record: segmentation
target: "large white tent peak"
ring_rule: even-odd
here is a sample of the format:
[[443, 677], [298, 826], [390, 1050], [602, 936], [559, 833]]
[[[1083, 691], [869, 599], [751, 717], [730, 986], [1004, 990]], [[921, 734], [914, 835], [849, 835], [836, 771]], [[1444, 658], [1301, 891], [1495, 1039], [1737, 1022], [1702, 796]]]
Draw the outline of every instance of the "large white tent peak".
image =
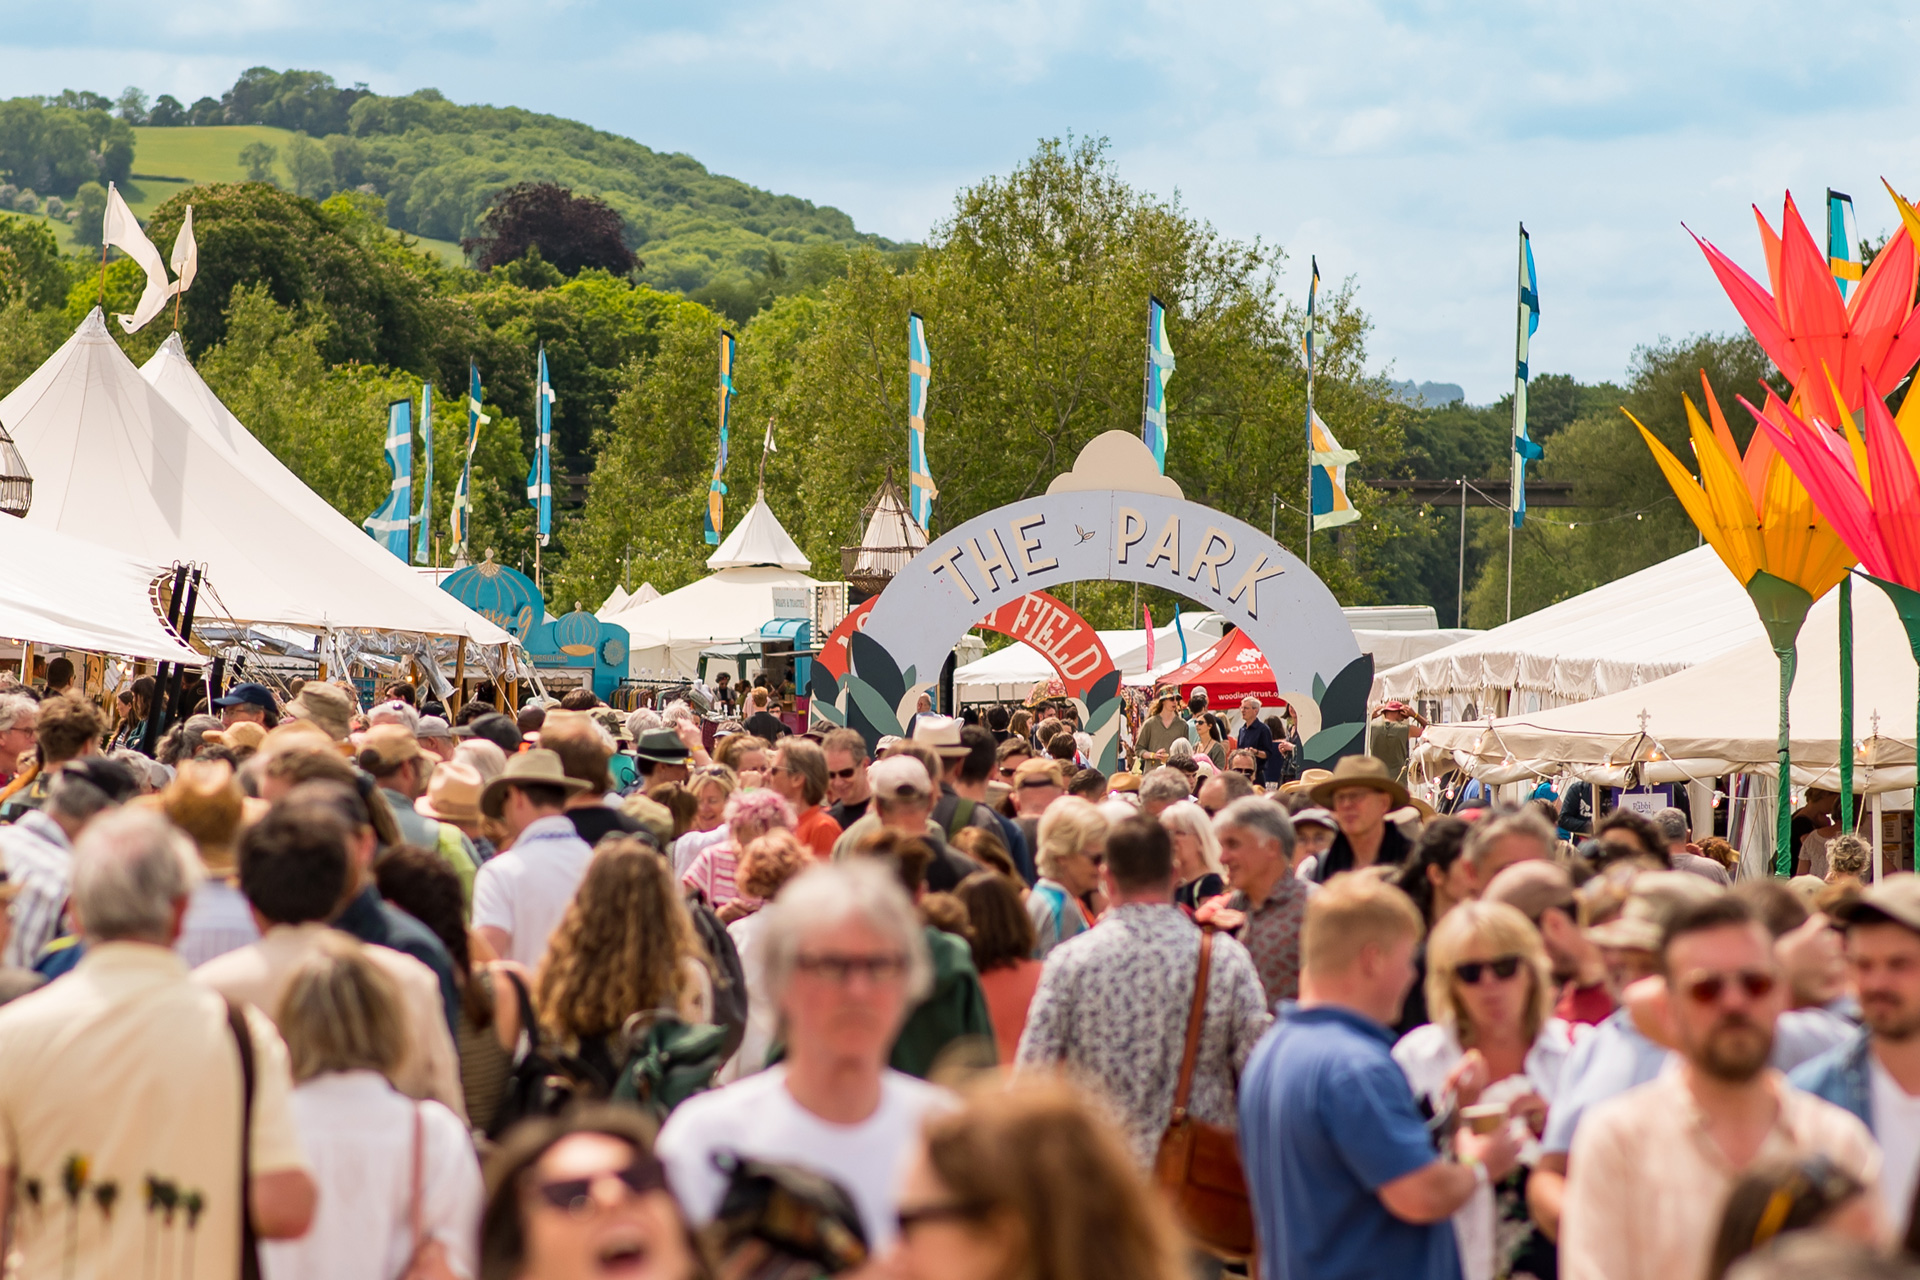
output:
[[762, 495], [705, 563], [710, 570], [769, 566], [801, 571], [810, 570], [811, 563], [771, 511]]
[[437, 587], [437, 577], [420, 574], [373, 541], [364, 530], [321, 498], [244, 426], [210, 388], [189, 360], [177, 332], [170, 335], [139, 372], [198, 430], [291, 512], [364, 569], [392, 584], [393, 589], [411, 598], [415, 616], [410, 625], [380, 624], [386, 629], [462, 635], [485, 644], [505, 643], [511, 636]]
[[1700, 547], [1378, 674], [1374, 684], [1375, 698], [1440, 698], [1456, 694], [1487, 703], [1503, 691], [1541, 695], [1546, 704], [1584, 701], [1650, 682], [1712, 658], [1765, 635], [1751, 601], [1711, 548]]
[[313, 629], [354, 628], [462, 634], [486, 643], [506, 643], [508, 635], [449, 598], [415, 583], [396, 559], [398, 578], [347, 550], [294, 507], [287, 489], [264, 477], [265, 467], [236, 458], [239, 437], [224, 442], [142, 377], [109, 334], [96, 308], [61, 348], [0, 403], [0, 420], [13, 436], [37, 483], [28, 523], [62, 532], [146, 562], [205, 563], [215, 598], [204, 602], [203, 613], [256, 623], [274, 623]]

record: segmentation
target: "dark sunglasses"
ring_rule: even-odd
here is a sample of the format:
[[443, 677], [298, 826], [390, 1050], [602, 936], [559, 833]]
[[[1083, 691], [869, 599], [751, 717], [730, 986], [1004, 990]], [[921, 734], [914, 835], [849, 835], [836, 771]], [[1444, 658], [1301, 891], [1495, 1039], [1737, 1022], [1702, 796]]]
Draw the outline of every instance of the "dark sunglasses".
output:
[[1704, 1006], [1719, 1003], [1729, 988], [1737, 986], [1749, 1000], [1760, 1000], [1771, 994], [1777, 984], [1776, 976], [1766, 972], [1755, 970], [1742, 970], [1732, 973], [1718, 973], [1701, 975], [1684, 982], [1683, 989], [1692, 1000]]
[[798, 957], [795, 963], [800, 971], [817, 976], [837, 985], [845, 985], [857, 974], [876, 984], [893, 980], [903, 976], [907, 969], [907, 958], [898, 955], [866, 956], [822, 955]]
[[926, 1223], [942, 1221], [968, 1221], [980, 1218], [984, 1211], [984, 1206], [962, 1202], [900, 1208], [896, 1215], [900, 1235], [905, 1236], [918, 1226]]
[[1250, 778], [1255, 775], [1256, 770], [1251, 768], [1235, 768], [1230, 771]]
[[1018, 784], [1018, 789], [1023, 790], [1046, 788], [1058, 788], [1059, 784], [1051, 779], [1030, 779]]
[[842, 770], [834, 770], [829, 772], [829, 777], [835, 780], [839, 780], [844, 781], [852, 779], [858, 771], [858, 766]]
[[1495, 979], [1503, 981], [1513, 979], [1522, 964], [1522, 957], [1515, 955], [1507, 955], [1488, 961], [1468, 961], [1455, 965], [1454, 974], [1461, 983], [1471, 986], [1479, 984], [1489, 971]]
[[648, 1154], [636, 1153], [633, 1162], [623, 1169], [604, 1171], [584, 1177], [557, 1180], [539, 1184], [534, 1189], [540, 1199], [555, 1208], [577, 1216], [587, 1216], [594, 1211], [593, 1189], [603, 1179], [616, 1178], [636, 1197], [665, 1189], [666, 1183], [664, 1170], [660, 1162]]

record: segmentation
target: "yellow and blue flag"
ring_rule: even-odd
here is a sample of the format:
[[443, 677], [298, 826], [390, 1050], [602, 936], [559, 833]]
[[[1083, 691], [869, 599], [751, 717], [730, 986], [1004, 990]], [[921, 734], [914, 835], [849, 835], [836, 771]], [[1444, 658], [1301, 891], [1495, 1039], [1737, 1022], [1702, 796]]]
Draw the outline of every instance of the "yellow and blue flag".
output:
[[923, 318], [916, 313], [910, 313], [908, 318], [909, 428], [909, 503], [911, 516], [924, 532], [930, 532], [931, 505], [939, 493], [930, 475], [925, 449], [926, 411], [931, 375], [930, 353], [925, 338]]
[[413, 562], [418, 565], [430, 565], [432, 557], [431, 511], [433, 494], [433, 446], [432, 383], [423, 384], [420, 433], [423, 465], [419, 511], [412, 521], [417, 526]]
[[1345, 488], [1347, 467], [1358, 459], [1357, 453], [1340, 445], [1316, 410], [1311, 415], [1311, 470], [1310, 483], [1312, 528], [1315, 532], [1339, 527], [1358, 519], [1359, 513], [1350, 500]]
[[1543, 456], [1542, 447], [1531, 439], [1527, 427], [1527, 395], [1529, 379], [1529, 348], [1531, 336], [1538, 330], [1539, 305], [1535, 267], [1528, 233], [1522, 224], [1520, 228], [1519, 289], [1515, 391], [1513, 403], [1513, 439], [1510, 469], [1511, 477], [1510, 503], [1512, 524], [1516, 529], [1522, 525], [1526, 508], [1525, 495], [1525, 469], [1527, 461], [1539, 461]]
[[735, 393], [733, 379], [735, 336], [723, 330], [720, 337], [718, 403], [718, 448], [710, 485], [704, 522], [704, 536], [707, 544], [718, 546], [724, 526], [724, 498], [728, 491], [722, 478], [728, 459], [728, 437], [730, 401]]
[[463, 466], [450, 512], [456, 560], [468, 558], [472, 528], [472, 473], [479, 429], [492, 419], [482, 412], [483, 386], [476, 364], [470, 360], [470, 380], [468, 402], [469, 416]]
[[536, 531], [538, 543], [543, 547], [549, 544], [552, 527], [552, 439], [551, 412], [556, 400], [551, 384], [543, 345], [539, 350], [535, 404], [537, 421], [535, 450], [527, 482], [527, 499], [536, 508]]
[[1863, 270], [1853, 204], [1850, 195], [1829, 189], [1827, 193], [1828, 217], [1828, 251], [1830, 267], [1844, 301], [1863, 278]]
[[1155, 459], [1158, 470], [1164, 474], [1167, 445], [1166, 389], [1175, 369], [1175, 358], [1166, 332], [1166, 308], [1160, 300], [1150, 296], [1142, 437]]
[[385, 444], [385, 455], [391, 471], [390, 495], [379, 509], [363, 522], [363, 528], [377, 541], [403, 562], [407, 562], [412, 511], [411, 496], [411, 464], [412, 442], [410, 400], [400, 400], [389, 404], [389, 422]]

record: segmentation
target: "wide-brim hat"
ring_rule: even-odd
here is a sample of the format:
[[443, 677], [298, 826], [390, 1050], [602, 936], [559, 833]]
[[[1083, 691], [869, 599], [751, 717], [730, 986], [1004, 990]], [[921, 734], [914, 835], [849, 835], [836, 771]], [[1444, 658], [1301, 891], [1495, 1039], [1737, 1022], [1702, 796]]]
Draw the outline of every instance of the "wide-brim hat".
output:
[[485, 787], [480, 798], [481, 811], [488, 817], [499, 818], [502, 812], [507, 789], [515, 785], [542, 785], [559, 787], [572, 794], [587, 790], [591, 784], [567, 776], [558, 754], [551, 749], [533, 748], [509, 758], [504, 772]]
[[467, 760], [455, 759], [442, 764], [433, 771], [427, 794], [414, 800], [414, 809], [425, 817], [452, 822], [478, 822], [481, 816], [480, 801], [485, 785], [479, 771]]
[[305, 684], [300, 693], [286, 704], [285, 711], [288, 716], [305, 721], [324, 731], [337, 743], [346, 741], [350, 732], [353, 715], [357, 709], [351, 696], [337, 685], [316, 681]]
[[957, 718], [921, 712], [915, 719], [911, 739], [915, 744], [926, 747], [942, 758], [956, 758], [966, 756], [971, 750], [962, 739], [963, 722]]
[[1411, 797], [1405, 786], [1391, 775], [1383, 761], [1369, 755], [1356, 755], [1341, 758], [1328, 777], [1314, 785], [1310, 793], [1315, 804], [1332, 809], [1332, 798], [1338, 790], [1362, 787], [1382, 792], [1392, 799], [1391, 809], [1408, 807]]
[[656, 763], [677, 764], [684, 763], [690, 758], [691, 752], [674, 729], [664, 727], [644, 731], [635, 743], [634, 754], [638, 759]]
[[1333, 777], [1332, 771], [1321, 768], [1307, 768], [1298, 779], [1282, 784], [1279, 789], [1282, 795], [1291, 795], [1310, 790]]

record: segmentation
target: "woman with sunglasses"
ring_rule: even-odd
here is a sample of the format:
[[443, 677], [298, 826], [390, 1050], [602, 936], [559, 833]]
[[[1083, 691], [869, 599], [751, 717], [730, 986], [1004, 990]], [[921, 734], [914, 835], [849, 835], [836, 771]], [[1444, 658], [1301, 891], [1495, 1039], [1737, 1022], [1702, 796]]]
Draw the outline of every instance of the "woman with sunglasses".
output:
[[480, 1280], [578, 1280], [591, 1276], [614, 1275], [644, 1280], [705, 1280], [711, 1272], [653, 1153], [654, 1125], [640, 1112], [630, 1108], [593, 1107], [576, 1110], [563, 1119], [528, 1121], [509, 1133], [486, 1165], [487, 1202], [480, 1233]]
[[1205, 755], [1220, 770], [1226, 770], [1229, 750], [1228, 737], [1224, 720], [1219, 714], [1209, 711], [1194, 717], [1193, 724], [1196, 734], [1194, 750], [1197, 755]]
[[1178, 1280], [1190, 1275], [1184, 1243], [1163, 1199], [1140, 1177], [1119, 1134], [1079, 1093], [1063, 1082], [1023, 1081], [1009, 1091], [979, 1092], [962, 1107], [938, 1113], [926, 1123], [922, 1142], [907, 1164], [898, 1194], [898, 1238], [881, 1265], [894, 1280]]
[[1790, 1233], [1812, 1231], [1842, 1237], [1873, 1248], [1881, 1243], [1873, 1203], [1863, 1183], [1824, 1155], [1812, 1154], [1789, 1159], [1774, 1159], [1758, 1162], [1740, 1175], [1729, 1192], [1705, 1280], [1723, 1280], [1735, 1261]]
[[1510, 1275], [1549, 1274], [1554, 1245], [1530, 1222], [1525, 1196], [1526, 1173], [1539, 1154], [1538, 1140], [1571, 1046], [1568, 1024], [1550, 1015], [1554, 992], [1549, 963], [1539, 933], [1521, 912], [1506, 904], [1466, 901], [1441, 916], [1427, 942], [1425, 992], [1431, 1023], [1406, 1033], [1392, 1050], [1417, 1096], [1435, 1116], [1453, 1114], [1460, 1123], [1512, 1125], [1522, 1158], [1514, 1172], [1490, 1187], [1484, 1185], [1454, 1216], [1465, 1280], [1501, 1280]]
[[697, 806], [691, 828], [674, 841], [673, 852], [674, 869], [683, 873], [706, 848], [727, 839], [725, 816], [726, 805], [739, 786], [739, 780], [731, 768], [723, 764], [711, 764], [694, 768], [683, 785], [694, 796]]
[[1197, 804], [1175, 803], [1162, 810], [1157, 820], [1167, 831], [1172, 843], [1177, 884], [1174, 901], [1191, 913], [1202, 903], [1227, 891], [1220, 859], [1219, 842], [1206, 811]]

